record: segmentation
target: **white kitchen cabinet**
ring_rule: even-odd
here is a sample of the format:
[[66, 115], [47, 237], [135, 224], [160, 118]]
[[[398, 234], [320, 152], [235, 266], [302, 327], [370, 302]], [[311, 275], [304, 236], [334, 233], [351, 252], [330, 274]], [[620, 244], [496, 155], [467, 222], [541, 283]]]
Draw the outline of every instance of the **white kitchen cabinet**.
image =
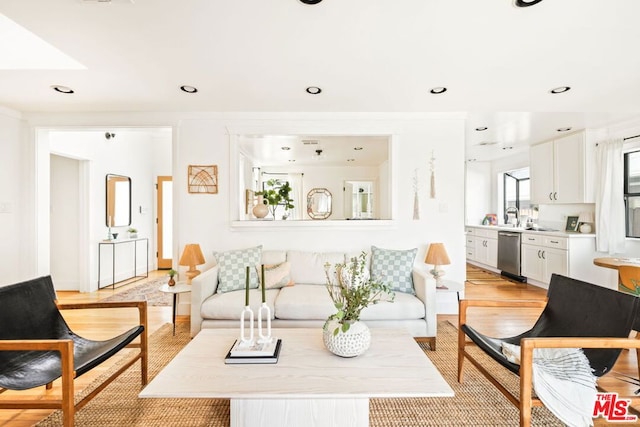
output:
[[528, 278], [530, 280], [536, 280], [542, 282], [544, 277], [543, 264], [541, 254], [542, 250], [541, 246], [524, 243], [524, 239], [521, 243], [521, 275]]
[[593, 203], [594, 199], [593, 192], [592, 177], [590, 172], [593, 166], [593, 147], [586, 143], [587, 134], [584, 130], [555, 140], [532, 146], [530, 150], [530, 172], [531, 202], [539, 204], [566, 203]]
[[569, 275], [569, 261], [568, 238], [527, 233], [523, 233], [521, 244], [521, 274], [529, 279], [548, 284], [553, 273], [564, 275]]
[[480, 227], [466, 227], [465, 231], [466, 237], [466, 252], [468, 261], [474, 261], [484, 266], [488, 266], [497, 269], [497, 261], [498, 247], [497, 240], [498, 234], [497, 230], [490, 230]]

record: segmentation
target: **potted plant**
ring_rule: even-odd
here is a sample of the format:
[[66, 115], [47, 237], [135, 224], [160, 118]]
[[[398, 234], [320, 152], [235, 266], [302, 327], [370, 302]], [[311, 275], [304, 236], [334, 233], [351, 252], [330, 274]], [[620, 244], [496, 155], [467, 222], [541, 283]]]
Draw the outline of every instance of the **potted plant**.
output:
[[264, 202], [268, 205], [270, 211], [274, 219], [276, 219], [276, 210], [281, 205], [285, 205], [285, 214], [283, 215], [283, 219], [288, 218], [288, 210], [294, 208], [293, 201], [290, 197], [290, 193], [292, 189], [288, 181], [283, 181], [276, 179], [271, 179], [267, 181], [267, 185], [269, 188], [263, 191], [256, 192], [255, 194], [263, 197]]
[[170, 278], [168, 282], [169, 287], [170, 286], [174, 286], [176, 283], [174, 279], [174, 276], [177, 275], [177, 271], [173, 269], [168, 270], [168, 274]]
[[129, 227], [128, 231], [130, 239], [131, 238], [137, 238], [137, 229], [133, 227]]
[[329, 316], [323, 327], [323, 340], [325, 345], [332, 353], [345, 357], [357, 356], [368, 349], [370, 342], [370, 333], [368, 327], [360, 319], [361, 311], [368, 306], [383, 301], [393, 302], [395, 295], [389, 285], [371, 279], [366, 268], [366, 253], [362, 252], [358, 257], [352, 258], [349, 264], [336, 264], [332, 279], [330, 271], [330, 264], [325, 264], [325, 272], [327, 280], [326, 286], [337, 312]]

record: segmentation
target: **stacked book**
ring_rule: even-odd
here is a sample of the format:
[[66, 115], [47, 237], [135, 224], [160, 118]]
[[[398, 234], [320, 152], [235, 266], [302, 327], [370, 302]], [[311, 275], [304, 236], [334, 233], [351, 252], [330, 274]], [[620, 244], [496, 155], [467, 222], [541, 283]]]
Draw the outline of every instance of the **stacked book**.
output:
[[277, 363], [279, 357], [281, 346], [281, 339], [274, 338], [268, 343], [260, 343], [256, 341], [247, 343], [240, 340], [236, 340], [226, 356], [225, 361], [226, 364], [272, 364]]

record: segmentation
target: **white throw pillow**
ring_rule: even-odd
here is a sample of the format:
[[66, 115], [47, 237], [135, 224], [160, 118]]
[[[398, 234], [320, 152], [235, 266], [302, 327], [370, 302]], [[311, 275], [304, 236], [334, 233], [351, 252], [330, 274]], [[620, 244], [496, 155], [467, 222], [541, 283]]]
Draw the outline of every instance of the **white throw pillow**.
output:
[[[290, 262], [284, 262], [277, 264], [264, 264], [264, 273], [265, 289], [275, 289], [293, 285], [294, 283], [291, 278], [290, 273]], [[262, 286], [262, 265], [258, 264], [256, 267], [259, 278], [260, 284]]]

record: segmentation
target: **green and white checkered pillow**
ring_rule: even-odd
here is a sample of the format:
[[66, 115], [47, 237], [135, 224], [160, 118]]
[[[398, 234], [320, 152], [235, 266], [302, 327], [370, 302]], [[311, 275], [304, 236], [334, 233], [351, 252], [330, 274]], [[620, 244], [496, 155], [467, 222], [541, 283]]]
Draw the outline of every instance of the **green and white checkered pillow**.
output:
[[254, 265], [261, 263], [261, 256], [262, 246], [258, 246], [252, 248], [216, 253], [217, 264], [219, 268], [217, 293], [223, 293], [232, 291], [245, 289], [246, 285], [246, 267], [249, 266], [250, 275], [249, 288], [258, 288], [259, 284], [259, 278]]
[[414, 260], [417, 253], [417, 248], [406, 250], [398, 250], [384, 249], [373, 246], [371, 248], [371, 274], [372, 280], [388, 284], [395, 291], [412, 294], [415, 294], [413, 283], [412, 272]]

